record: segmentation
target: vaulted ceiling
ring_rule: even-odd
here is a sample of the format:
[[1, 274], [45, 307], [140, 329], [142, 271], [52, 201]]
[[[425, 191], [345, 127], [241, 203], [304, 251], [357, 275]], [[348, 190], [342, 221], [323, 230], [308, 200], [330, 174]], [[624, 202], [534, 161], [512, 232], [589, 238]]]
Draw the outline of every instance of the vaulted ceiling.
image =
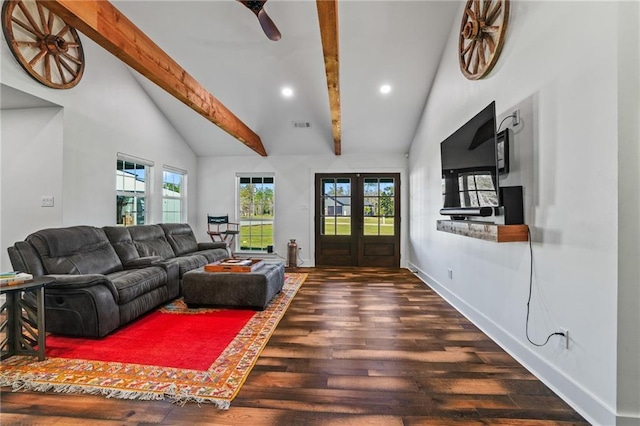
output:
[[[267, 39], [254, 14], [235, 0], [199, 1], [142, 1], [124, 0], [111, 2], [202, 85], [260, 137], [268, 155], [315, 155], [335, 153], [328, 90], [316, 2], [312, 0], [269, 0], [264, 7], [282, 34], [282, 39], [276, 42]], [[373, 1], [339, 0], [338, 5], [340, 101], [341, 107], [341, 154], [378, 154], [407, 152], [429, 92], [446, 40], [453, 26], [458, 26], [457, 13], [461, 7], [458, 1]], [[256, 153], [136, 72], [132, 71], [153, 100], [198, 155], [257, 155]], [[293, 88], [293, 96], [287, 99], [280, 94], [283, 87]], [[390, 84], [391, 92], [383, 96], [378, 89], [383, 84]], [[293, 122], [309, 122], [311, 127], [294, 127]]]

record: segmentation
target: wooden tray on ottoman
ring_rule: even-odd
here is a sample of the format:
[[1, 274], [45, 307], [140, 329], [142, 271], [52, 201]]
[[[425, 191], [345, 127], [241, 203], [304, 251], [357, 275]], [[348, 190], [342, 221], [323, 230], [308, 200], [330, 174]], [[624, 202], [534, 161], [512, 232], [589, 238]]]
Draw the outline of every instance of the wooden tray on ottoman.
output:
[[261, 267], [264, 263], [264, 261], [260, 259], [246, 259], [228, 258], [223, 260], [205, 265], [203, 269], [207, 272], [252, 272]]

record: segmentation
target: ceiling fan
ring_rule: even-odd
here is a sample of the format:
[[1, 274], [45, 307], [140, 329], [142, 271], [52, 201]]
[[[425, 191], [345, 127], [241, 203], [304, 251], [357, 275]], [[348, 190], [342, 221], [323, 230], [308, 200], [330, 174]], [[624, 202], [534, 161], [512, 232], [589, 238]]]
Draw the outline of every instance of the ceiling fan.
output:
[[277, 41], [281, 38], [281, 34], [276, 26], [263, 8], [267, 0], [255, 0], [253, 1], [237, 0], [253, 12], [257, 17], [263, 30], [268, 38], [273, 41]]

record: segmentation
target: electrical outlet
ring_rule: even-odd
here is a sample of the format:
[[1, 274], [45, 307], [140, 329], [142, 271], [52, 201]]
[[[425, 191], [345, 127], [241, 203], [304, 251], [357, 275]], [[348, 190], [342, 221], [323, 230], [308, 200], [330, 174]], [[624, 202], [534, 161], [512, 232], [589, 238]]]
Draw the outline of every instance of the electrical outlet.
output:
[[448, 269], [447, 272], [449, 280], [450, 279], [454, 278], [453, 277], [453, 273], [452, 269]]
[[54, 196], [41, 196], [41, 207], [54, 207]]
[[560, 327], [559, 332], [564, 334], [563, 336], [559, 336], [560, 338], [560, 344], [561, 348], [565, 349], [569, 349], [570, 336], [568, 330]]
[[519, 109], [516, 109], [512, 114], [512, 126], [518, 126], [520, 123], [520, 113]]

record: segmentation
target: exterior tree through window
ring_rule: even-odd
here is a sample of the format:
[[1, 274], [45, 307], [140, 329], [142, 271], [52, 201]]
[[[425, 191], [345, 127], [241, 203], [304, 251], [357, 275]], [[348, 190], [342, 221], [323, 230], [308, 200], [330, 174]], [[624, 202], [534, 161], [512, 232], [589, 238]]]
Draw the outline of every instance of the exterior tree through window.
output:
[[266, 252], [269, 246], [273, 246], [274, 242], [275, 196], [275, 178], [271, 175], [238, 175], [238, 214], [240, 225], [240, 233], [236, 243], [239, 247], [239, 251], [260, 252]]

